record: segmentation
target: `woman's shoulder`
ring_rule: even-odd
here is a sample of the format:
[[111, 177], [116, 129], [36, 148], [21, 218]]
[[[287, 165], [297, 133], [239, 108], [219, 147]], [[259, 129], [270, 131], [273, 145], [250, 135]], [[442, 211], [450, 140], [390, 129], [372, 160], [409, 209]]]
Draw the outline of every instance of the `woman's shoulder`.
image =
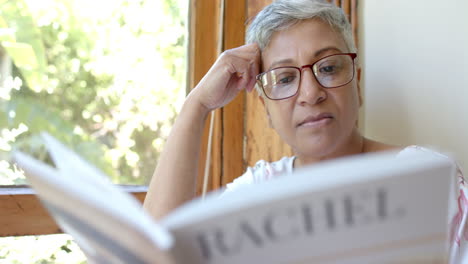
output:
[[421, 152], [430, 153], [437, 156], [442, 156], [451, 159], [448, 155], [438, 151], [433, 148], [417, 145], [413, 145], [401, 146], [388, 144], [368, 139], [365, 139], [364, 153], [369, 153], [383, 151], [392, 151], [396, 152], [398, 157], [409, 155], [413, 154], [417, 152]]
[[417, 145], [406, 145], [408, 146], [394, 145], [385, 143], [373, 140], [367, 139], [365, 139], [363, 153], [370, 153], [384, 151], [392, 151], [398, 153], [397, 155], [400, 156], [410, 154], [417, 152], [425, 152], [432, 153], [435, 155], [441, 155], [446, 156], [431, 148], [426, 147]]
[[399, 156], [410, 154], [417, 152], [423, 152], [430, 153], [437, 156], [441, 156], [452, 159], [448, 155], [444, 154], [441, 152], [433, 148], [417, 145], [408, 145], [400, 150], [398, 153]]
[[450, 201], [455, 209], [450, 211], [449, 215], [450, 239], [451, 246], [450, 255], [451, 263], [461, 263], [460, 260], [467, 251], [468, 253], [468, 222], [464, 220], [468, 218], [468, 199], [466, 195], [468, 194], [467, 182], [465, 181], [461, 167], [457, 164], [455, 159], [448, 154], [439, 151], [431, 147], [428, 147], [416, 145], [410, 145], [398, 152], [398, 157], [402, 157], [405, 158], [417, 152], [422, 152], [429, 153], [433, 155], [448, 159], [456, 165], [456, 178], [454, 178], [455, 184], [454, 190], [455, 194]]
[[369, 153], [383, 151], [397, 151], [402, 150], [406, 147], [395, 145], [389, 144], [369, 139], [365, 138], [364, 140], [363, 153]]

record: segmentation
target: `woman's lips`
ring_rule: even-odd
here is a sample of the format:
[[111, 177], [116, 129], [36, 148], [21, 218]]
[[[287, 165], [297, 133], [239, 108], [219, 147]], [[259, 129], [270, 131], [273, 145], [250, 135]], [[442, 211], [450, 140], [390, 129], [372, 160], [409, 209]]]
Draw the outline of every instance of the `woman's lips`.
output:
[[323, 113], [316, 115], [307, 117], [298, 124], [297, 127], [313, 127], [327, 124], [333, 119], [333, 115], [332, 115], [329, 113]]

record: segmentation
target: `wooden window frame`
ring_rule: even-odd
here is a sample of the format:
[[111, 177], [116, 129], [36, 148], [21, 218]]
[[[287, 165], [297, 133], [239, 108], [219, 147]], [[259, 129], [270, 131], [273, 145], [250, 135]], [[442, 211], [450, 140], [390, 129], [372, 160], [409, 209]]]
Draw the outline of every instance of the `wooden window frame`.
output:
[[[0, 237], [13, 236], [40, 235], [63, 233], [53, 219], [52, 219], [35, 194], [34, 190], [25, 185], [17, 185], [13, 186], [2, 186], [0, 189]], [[146, 195], [147, 186], [136, 186], [116, 185], [122, 190], [133, 195], [138, 200], [142, 203]]]
[[[218, 57], [222, 51], [243, 45], [245, 41], [245, 30], [247, 11], [247, 1], [231, 0], [197, 0], [191, 2], [192, 17], [191, 24], [197, 26], [189, 33], [193, 38], [190, 43], [192, 53], [190, 57], [200, 66], [188, 69], [193, 73], [193, 78], [189, 82], [190, 88], [194, 88]], [[202, 141], [202, 147], [198, 169], [197, 190], [198, 195], [202, 193], [203, 182], [208, 146], [210, 121], [214, 120], [212, 133], [211, 152], [209, 165], [208, 190], [218, 189], [242, 174], [245, 168], [244, 159], [244, 128], [245, 92], [241, 91], [235, 99], [226, 106], [211, 113], [214, 117], [207, 120]], [[212, 34], [204, 34], [211, 28]], [[206, 50], [207, 46], [211, 47], [211, 52]], [[215, 14], [209, 16], [205, 14]]]

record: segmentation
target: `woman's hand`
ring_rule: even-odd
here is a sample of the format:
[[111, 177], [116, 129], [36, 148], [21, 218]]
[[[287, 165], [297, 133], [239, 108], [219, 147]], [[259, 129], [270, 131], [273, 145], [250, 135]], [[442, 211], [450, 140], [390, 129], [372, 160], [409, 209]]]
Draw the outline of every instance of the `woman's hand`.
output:
[[253, 90], [256, 81], [255, 78], [259, 72], [260, 56], [260, 51], [257, 44], [255, 43], [224, 51], [221, 55], [198, 84], [192, 92], [200, 104], [208, 111], [210, 111], [224, 106], [234, 99], [237, 94], [244, 88], [249, 92]]

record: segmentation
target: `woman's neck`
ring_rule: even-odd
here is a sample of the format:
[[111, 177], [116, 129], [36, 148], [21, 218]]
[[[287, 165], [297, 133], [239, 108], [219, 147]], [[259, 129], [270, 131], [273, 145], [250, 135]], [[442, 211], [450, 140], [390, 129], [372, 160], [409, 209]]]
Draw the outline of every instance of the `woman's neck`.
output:
[[366, 146], [366, 139], [361, 135], [357, 129], [355, 129], [352, 134], [347, 141], [335, 150], [329, 153], [324, 154], [320, 155], [308, 155], [300, 154], [296, 153], [296, 158], [294, 162], [294, 169], [302, 166], [316, 163], [322, 161], [350, 155], [360, 154], [365, 152]]

